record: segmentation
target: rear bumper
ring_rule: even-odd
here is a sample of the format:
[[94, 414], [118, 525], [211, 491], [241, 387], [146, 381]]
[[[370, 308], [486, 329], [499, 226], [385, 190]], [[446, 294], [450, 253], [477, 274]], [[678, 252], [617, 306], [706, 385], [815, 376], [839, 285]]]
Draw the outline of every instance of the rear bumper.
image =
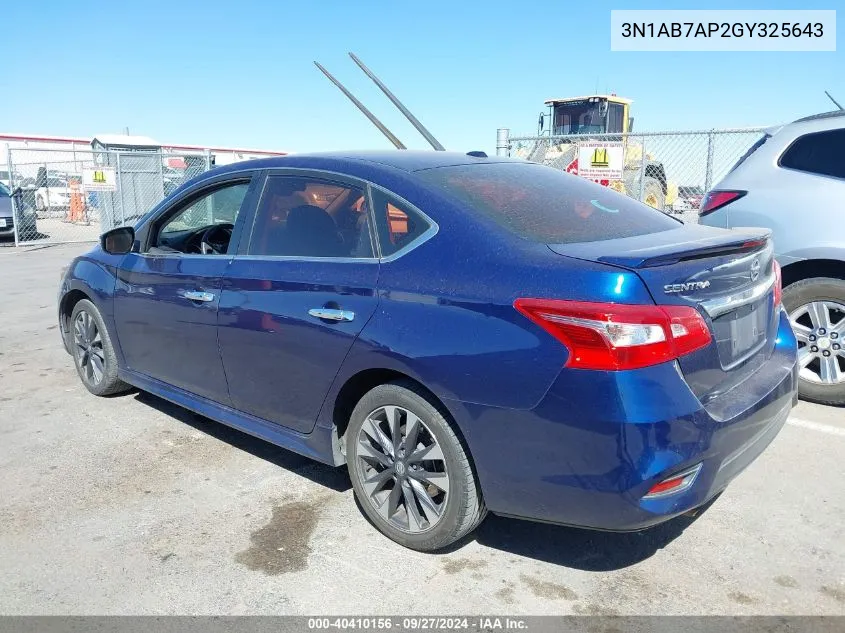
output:
[[[769, 359], [737, 389], [720, 397], [732, 399], [729, 418], [714, 417], [691, 392], [674, 362], [631, 372], [601, 372], [564, 370], [538, 407], [529, 411], [512, 411], [456, 402], [459, 420], [472, 452], [487, 506], [495, 513], [542, 521], [606, 530], [632, 531], [660, 523], [702, 505], [720, 492], [766, 448], [782, 427], [796, 401], [797, 374], [795, 341], [786, 316], [781, 315], [778, 341]], [[643, 498], [656, 483], [700, 464], [700, 469], [692, 485], [682, 492], [655, 498]]]

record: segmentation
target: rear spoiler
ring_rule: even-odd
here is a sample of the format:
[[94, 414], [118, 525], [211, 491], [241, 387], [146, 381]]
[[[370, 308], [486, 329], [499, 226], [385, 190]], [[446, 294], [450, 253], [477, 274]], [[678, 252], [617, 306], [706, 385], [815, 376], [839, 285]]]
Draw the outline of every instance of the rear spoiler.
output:
[[613, 240], [610, 253], [597, 255], [597, 243], [593, 242], [561, 244], [548, 244], [549, 248], [558, 254], [605, 263], [631, 269], [639, 269], [673, 264], [678, 262], [727, 255], [749, 253], [765, 249], [771, 244], [771, 230], [760, 228], [739, 228], [714, 234], [713, 229], [699, 225], [686, 225], [682, 234], [677, 229]]
[[[387, 87], [353, 52], [347, 53], [359, 67], [382, 91], [436, 151], [445, 151], [444, 147], [429, 131]], [[398, 149], [405, 150], [406, 146], [368, 109], [339, 81], [320, 64], [314, 61], [318, 69], [351, 101], [391, 142]]]

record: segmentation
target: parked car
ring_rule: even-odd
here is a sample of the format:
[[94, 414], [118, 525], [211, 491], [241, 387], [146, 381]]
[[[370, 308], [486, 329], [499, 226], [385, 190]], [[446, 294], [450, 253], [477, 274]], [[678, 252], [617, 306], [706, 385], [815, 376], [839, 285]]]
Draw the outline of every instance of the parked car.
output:
[[509, 516], [610, 530], [639, 530], [706, 504], [760, 454], [782, 427], [795, 401], [796, 343], [780, 300], [780, 283], [767, 230], [737, 232], [683, 223], [602, 186], [542, 165], [508, 159], [451, 153], [404, 151], [290, 156], [245, 162], [211, 170], [186, 183], [133, 226], [105, 232], [100, 245], [72, 262], [60, 284], [58, 318], [63, 339], [85, 387], [96, 396], [118, 393], [133, 385], [257, 437], [329, 464], [347, 466], [356, 496], [373, 524], [394, 541], [419, 550], [441, 549], [472, 531], [489, 511]]
[[700, 209], [701, 224], [726, 228], [756, 226], [772, 229], [777, 258], [783, 270], [784, 302], [799, 342], [799, 395], [816, 403], [845, 405], [845, 238], [845, 110], [805, 118], [767, 131], [749, 150], [726, 177], [708, 194]]
[[4, 186], [8, 189], [10, 189], [12, 185], [13, 175], [8, 169], [3, 169], [5, 170], [0, 170], [0, 185]]
[[[15, 215], [13, 211], [12, 198], [12, 194], [4, 184], [0, 183], [0, 238], [14, 238], [15, 220]], [[17, 220], [19, 224], [19, 238], [26, 239], [32, 239], [38, 234], [36, 216], [34, 210], [23, 203], [23, 198], [18, 194], [17, 203], [19, 211]]]
[[681, 213], [689, 211], [697, 210], [704, 195], [703, 188], [696, 186], [680, 186], [678, 189], [678, 194], [676, 199], [672, 206], [672, 211], [676, 213]]
[[53, 176], [50, 176], [43, 180], [40, 186], [35, 190], [35, 204], [37, 213], [41, 217], [57, 217], [66, 215], [71, 202], [71, 192], [67, 180]]

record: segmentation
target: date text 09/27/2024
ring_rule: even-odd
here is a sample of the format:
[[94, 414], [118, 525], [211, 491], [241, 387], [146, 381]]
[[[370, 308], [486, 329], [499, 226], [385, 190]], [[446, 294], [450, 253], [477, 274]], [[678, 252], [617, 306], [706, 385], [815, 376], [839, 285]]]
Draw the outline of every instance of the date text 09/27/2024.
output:
[[488, 616], [484, 617], [433, 617], [418, 616], [397, 618], [389, 616], [385, 617], [312, 617], [308, 619], [307, 628], [312, 631], [329, 630], [390, 630], [395, 629], [429, 631], [460, 630], [502, 630], [519, 631], [528, 629], [528, 623], [522, 618]]

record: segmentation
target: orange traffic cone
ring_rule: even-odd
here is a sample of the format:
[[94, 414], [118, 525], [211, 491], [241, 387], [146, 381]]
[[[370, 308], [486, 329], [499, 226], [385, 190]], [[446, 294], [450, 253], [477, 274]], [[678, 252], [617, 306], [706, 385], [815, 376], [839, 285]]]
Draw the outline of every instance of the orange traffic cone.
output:
[[76, 223], [77, 222], [85, 222], [85, 204], [83, 194], [81, 190], [79, 181], [75, 179], [70, 181], [69, 186], [71, 194], [68, 221]]

